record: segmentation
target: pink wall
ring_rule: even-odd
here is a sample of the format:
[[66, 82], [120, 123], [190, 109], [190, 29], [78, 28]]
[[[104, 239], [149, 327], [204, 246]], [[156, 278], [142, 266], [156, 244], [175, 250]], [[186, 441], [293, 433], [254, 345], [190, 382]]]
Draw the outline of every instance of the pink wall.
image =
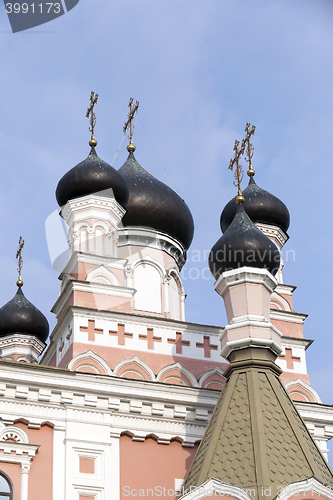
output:
[[[28, 435], [30, 444], [41, 445], [32, 461], [29, 477], [29, 498], [33, 499], [52, 500], [52, 480], [53, 458], [53, 429], [47, 425], [42, 425], [40, 429], [29, 429], [24, 423], [17, 423], [16, 426], [24, 429]], [[15, 500], [20, 498], [15, 496]]]
[[[148, 438], [143, 442], [135, 442], [128, 436], [125, 435], [120, 437], [120, 500], [143, 496], [144, 491], [146, 497], [157, 498], [167, 498], [171, 500], [175, 500], [177, 496], [172, 494], [175, 488], [175, 478], [180, 479], [184, 478], [193, 460], [198, 444], [192, 448], [184, 447], [178, 442], [174, 441], [167, 445], [159, 444], [152, 438]], [[147, 494], [147, 489], [152, 490]]]

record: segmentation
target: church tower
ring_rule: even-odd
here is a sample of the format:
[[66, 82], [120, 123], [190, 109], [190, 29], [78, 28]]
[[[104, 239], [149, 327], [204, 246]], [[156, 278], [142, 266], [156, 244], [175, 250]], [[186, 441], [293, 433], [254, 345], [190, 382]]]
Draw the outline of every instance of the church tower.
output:
[[90, 119], [90, 152], [87, 158], [64, 175], [57, 185], [56, 197], [61, 209], [61, 215], [68, 226], [69, 260], [60, 275], [61, 285], [60, 295], [52, 309], [57, 318], [57, 324], [50, 338], [50, 345], [42, 360], [43, 364], [77, 371], [172, 383], [179, 385], [208, 387], [221, 390], [224, 384], [223, 371], [226, 364], [218, 355], [220, 328], [203, 325], [193, 325], [185, 322], [185, 292], [180, 274], [186, 259], [186, 253], [193, 239], [194, 225], [190, 210], [179, 195], [144, 169], [134, 155], [136, 148], [133, 143], [133, 120], [140, 104], [130, 100], [128, 117], [123, 132], [129, 131], [128, 158], [118, 171], [97, 156], [97, 142], [94, 134], [95, 120], [95, 108], [98, 96], [92, 93], [87, 115]]
[[238, 191], [236, 213], [230, 225], [212, 249], [209, 258], [210, 269], [215, 279], [215, 289], [223, 299], [227, 313], [228, 323], [221, 336], [221, 353], [230, 363], [224, 374], [227, 380], [186, 478], [180, 497], [187, 500], [199, 500], [215, 496], [237, 499], [278, 499], [303, 498], [311, 495], [317, 498], [330, 498], [333, 485], [333, 474], [286, 391], [280, 378], [282, 371], [275, 361], [282, 353], [281, 332], [271, 323], [270, 310], [271, 297], [278, 284], [277, 276], [280, 266], [279, 249], [251, 220], [245, 210], [245, 199], [240, 188], [242, 169], [239, 162], [243, 149], [236, 140], [235, 156], [230, 165], [235, 168], [235, 174]]
[[46, 318], [25, 296], [22, 289], [23, 283], [21, 274], [23, 262], [22, 255], [22, 251], [25, 241], [20, 236], [19, 245], [16, 256], [18, 260], [18, 272], [17, 291], [14, 297], [10, 301], [0, 308], [0, 358], [28, 363], [38, 363], [39, 358], [46, 346], [46, 342], [49, 334], [49, 325]]

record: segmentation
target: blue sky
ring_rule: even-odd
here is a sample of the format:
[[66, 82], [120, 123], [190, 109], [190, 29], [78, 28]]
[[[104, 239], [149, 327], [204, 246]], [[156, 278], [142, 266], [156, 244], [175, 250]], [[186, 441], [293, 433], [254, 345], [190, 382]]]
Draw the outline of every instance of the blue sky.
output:
[[[256, 125], [254, 164], [257, 184], [281, 198], [291, 212], [290, 239], [285, 248], [295, 251], [295, 262], [286, 262], [284, 282], [298, 287], [294, 295], [294, 310], [309, 314], [304, 330], [306, 338], [316, 339], [306, 354], [311, 381], [326, 403], [333, 403], [332, 332], [332, 275], [331, 142], [333, 123], [333, 3], [329, 0], [253, 0], [200, 0], [81, 0], [73, 10], [55, 21], [25, 32], [11, 34], [4, 6], [0, 4], [1, 105], [0, 134], [1, 150], [0, 237], [1, 305], [15, 294], [16, 270], [15, 254], [19, 235], [25, 239], [23, 280], [25, 295], [47, 315], [52, 327], [56, 323], [50, 310], [58, 295], [60, 283], [49, 259], [44, 228], [45, 220], [57, 207], [54, 194], [57, 183], [64, 173], [88, 155], [89, 133], [85, 114], [91, 90], [99, 93], [96, 133], [99, 156], [111, 163], [121, 140], [129, 96], [141, 102], [135, 125], [136, 158], [149, 172], [178, 191], [192, 211], [196, 228], [187, 266], [198, 279], [185, 279], [188, 321], [225, 325], [224, 303], [213, 290], [213, 277], [209, 278], [204, 252], [209, 250], [220, 236], [219, 219], [223, 207], [235, 193], [232, 174], [227, 168], [235, 139], [242, 139], [246, 121]], [[126, 158], [125, 142], [112, 166], [119, 168]]]

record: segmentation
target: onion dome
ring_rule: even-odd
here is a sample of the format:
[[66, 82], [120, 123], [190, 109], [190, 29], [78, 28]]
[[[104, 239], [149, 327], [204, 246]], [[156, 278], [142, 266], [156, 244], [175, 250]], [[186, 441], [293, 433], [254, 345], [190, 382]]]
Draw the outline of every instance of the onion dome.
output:
[[280, 254], [275, 244], [256, 227], [247, 214], [244, 208], [243, 204], [239, 204], [234, 219], [223, 235], [216, 243], [211, 250], [209, 257], [209, 268], [215, 279], [218, 279], [221, 274], [226, 271], [243, 267], [265, 268], [274, 276], [278, 270], [280, 263]]
[[167, 234], [181, 242], [186, 249], [188, 249], [193, 239], [194, 227], [193, 219], [190, 211], [184, 200], [169, 187], [149, 174], [136, 160], [133, 153], [136, 147], [131, 143], [128, 147], [129, 155], [126, 161], [118, 171], [124, 176], [129, 188], [129, 197], [128, 201], [125, 205], [127, 212], [122, 220], [124, 227], [131, 226], [137, 226], [150, 228]]
[[49, 333], [49, 324], [46, 318], [24, 295], [20, 283], [16, 295], [6, 304], [0, 309], [0, 337], [12, 334], [34, 335], [43, 342], [47, 340]]
[[[252, 174], [248, 185], [243, 192], [244, 200], [245, 198], [244, 209], [252, 221], [281, 227], [286, 233], [290, 223], [290, 215], [288, 210], [284, 203], [272, 194], [260, 188], [255, 182]], [[223, 233], [228, 229], [234, 218], [237, 211], [236, 197], [229, 201], [223, 210], [220, 221], [221, 229]]]
[[[70, 170], [60, 179], [56, 191], [56, 195], [57, 201], [60, 207], [64, 206], [69, 200], [95, 193], [112, 188], [115, 199], [124, 207], [128, 199], [128, 188], [125, 180], [119, 172], [107, 163], [98, 157], [93, 145], [88, 157]], [[92, 140], [90, 145], [94, 144]]]

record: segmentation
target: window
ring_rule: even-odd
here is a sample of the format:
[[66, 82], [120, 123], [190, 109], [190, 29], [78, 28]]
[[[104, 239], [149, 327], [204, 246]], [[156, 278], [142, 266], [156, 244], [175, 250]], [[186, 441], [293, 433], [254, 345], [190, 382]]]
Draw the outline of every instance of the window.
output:
[[10, 479], [7, 476], [4, 472], [0, 471], [0, 500], [13, 500], [13, 490]]
[[135, 308], [138, 310], [160, 313], [162, 312], [161, 282], [161, 277], [159, 271], [154, 266], [144, 263], [139, 265], [135, 268], [134, 275], [134, 280], [135, 288], [137, 291], [134, 297], [135, 303]]

